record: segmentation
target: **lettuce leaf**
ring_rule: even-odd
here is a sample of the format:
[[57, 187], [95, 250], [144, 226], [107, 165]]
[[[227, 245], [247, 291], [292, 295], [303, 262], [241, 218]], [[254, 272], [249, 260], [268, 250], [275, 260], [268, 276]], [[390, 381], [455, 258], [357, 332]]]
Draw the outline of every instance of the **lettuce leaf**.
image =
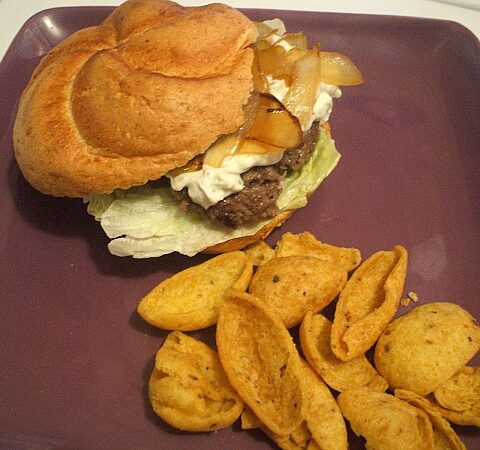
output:
[[319, 136], [314, 153], [309, 161], [298, 171], [291, 173], [285, 180], [282, 192], [277, 200], [277, 205], [281, 210], [296, 209], [303, 207], [307, 204], [308, 197], [316, 190], [321, 183], [335, 168], [340, 158], [340, 155], [335, 146], [334, 141], [330, 138], [322, 131]]
[[[235, 229], [213, 224], [202, 216], [182, 210], [168, 192], [168, 188], [152, 183], [146, 185], [125, 190], [117, 190], [110, 194], [91, 196], [84, 199], [88, 204], [87, 211], [99, 221], [105, 233], [111, 240], [108, 246], [109, 251], [116, 256], [132, 256], [136, 258], [156, 257], [176, 251], [191, 257], [208, 247], [234, 238], [253, 234], [263, 227], [268, 221], [253, 224]], [[338, 162], [340, 155], [336, 149], [333, 140], [321, 132], [311, 159], [302, 169], [289, 175], [284, 182], [284, 188], [277, 202], [281, 210], [303, 207], [307, 204], [307, 198], [332, 171]]]

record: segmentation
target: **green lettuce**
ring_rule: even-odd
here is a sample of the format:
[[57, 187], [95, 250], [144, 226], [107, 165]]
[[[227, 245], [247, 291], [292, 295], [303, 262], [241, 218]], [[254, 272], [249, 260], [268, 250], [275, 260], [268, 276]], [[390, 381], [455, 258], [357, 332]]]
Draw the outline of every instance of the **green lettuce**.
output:
[[[173, 252], [178, 252], [189, 256], [193, 256], [209, 246], [235, 238], [253, 234], [263, 227], [268, 221], [261, 222], [233, 229], [212, 223], [200, 215], [184, 211], [168, 192], [168, 188], [154, 183], [150, 183], [143, 186], [124, 190], [117, 190], [112, 193], [86, 197], [85, 200], [88, 204], [87, 211], [99, 221], [105, 233], [111, 240], [108, 246], [110, 252], [117, 256], [132, 256], [136, 258], [156, 257]], [[311, 159], [302, 169], [289, 175], [284, 182], [284, 188], [276, 203], [281, 210], [296, 209], [306, 205], [308, 197], [335, 167], [340, 157], [333, 140], [321, 132]]]

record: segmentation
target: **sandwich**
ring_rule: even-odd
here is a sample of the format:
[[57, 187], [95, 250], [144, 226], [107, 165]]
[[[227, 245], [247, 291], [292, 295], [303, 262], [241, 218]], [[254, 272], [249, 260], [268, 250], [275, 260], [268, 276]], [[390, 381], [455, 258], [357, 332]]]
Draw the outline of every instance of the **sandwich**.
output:
[[322, 52], [318, 44], [309, 49], [304, 34], [286, 32], [284, 23], [278, 19], [255, 23], [237, 10], [220, 3], [188, 8], [166, 0], [129, 0], [116, 8], [100, 25], [80, 30], [55, 47], [40, 61], [20, 99], [13, 135], [15, 157], [22, 174], [34, 188], [45, 194], [83, 199], [88, 212], [98, 220], [110, 240], [108, 247], [111, 254], [138, 258], [155, 257], [174, 252], [191, 256], [200, 252], [218, 253], [242, 248], [268, 236], [271, 231], [285, 222], [294, 211], [306, 205], [309, 197], [340, 160], [328, 125], [333, 99], [341, 96], [340, 86], [351, 86], [364, 82], [361, 73], [348, 57], [334, 52]]

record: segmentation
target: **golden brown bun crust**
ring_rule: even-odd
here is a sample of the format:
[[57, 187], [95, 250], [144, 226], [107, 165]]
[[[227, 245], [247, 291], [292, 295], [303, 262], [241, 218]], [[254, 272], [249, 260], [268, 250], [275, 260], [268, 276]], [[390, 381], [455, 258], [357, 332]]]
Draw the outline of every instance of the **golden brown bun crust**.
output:
[[26, 179], [39, 191], [56, 196], [76, 197], [110, 192], [116, 188], [126, 188], [159, 178], [171, 169], [182, 166], [197, 154], [204, 152], [219, 135], [232, 132], [244, 122], [243, 106], [253, 88], [251, 70], [253, 54], [248, 46], [256, 39], [255, 25], [239, 12], [224, 5], [214, 4], [201, 7], [186, 7], [164, 0], [129, 0], [114, 10], [102, 24], [79, 31], [54, 48], [39, 64], [21, 98], [14, 130], [14, 147], [16, 159]]
[[[240, 250], [258, 241], [266, 239], [274, 229], [281, 226], [296, 210], [288, 210], [280, 212], [256, 233], [253, 235], [236, 238], [215, 245], [203, 250], [203, 253], [212, 254], [217, 254], [231, 251]], [[321, 128], [326, 135], [331, 138], [331, 128], [328, 122], [321, 123]]]

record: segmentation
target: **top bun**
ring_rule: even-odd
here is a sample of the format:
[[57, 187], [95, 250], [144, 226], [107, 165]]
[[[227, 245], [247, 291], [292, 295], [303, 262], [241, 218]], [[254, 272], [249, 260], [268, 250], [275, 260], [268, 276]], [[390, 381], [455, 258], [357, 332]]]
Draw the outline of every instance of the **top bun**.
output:
[[256, 26], [237, 10], [221, 4], [215, 4], [199, 7], [184, 7], [166, 0], [130, 0], [120, 6], [100, 25], [78, 31], [50, 51], [39, 64], [21, 98], [13, 134], [16, 160], [26, 179], [39, 191], [56, 196], [78, 197], [109, 192], [117, 188], [126, 188], [159, 178], [171, 169], [182, 166], [196, 155], [204, 152], [220, 135], [233, 132], [244, 122], [243, 108], [253, 88], [251, 69], [253, 50], [248, 47], [256, 38]]

